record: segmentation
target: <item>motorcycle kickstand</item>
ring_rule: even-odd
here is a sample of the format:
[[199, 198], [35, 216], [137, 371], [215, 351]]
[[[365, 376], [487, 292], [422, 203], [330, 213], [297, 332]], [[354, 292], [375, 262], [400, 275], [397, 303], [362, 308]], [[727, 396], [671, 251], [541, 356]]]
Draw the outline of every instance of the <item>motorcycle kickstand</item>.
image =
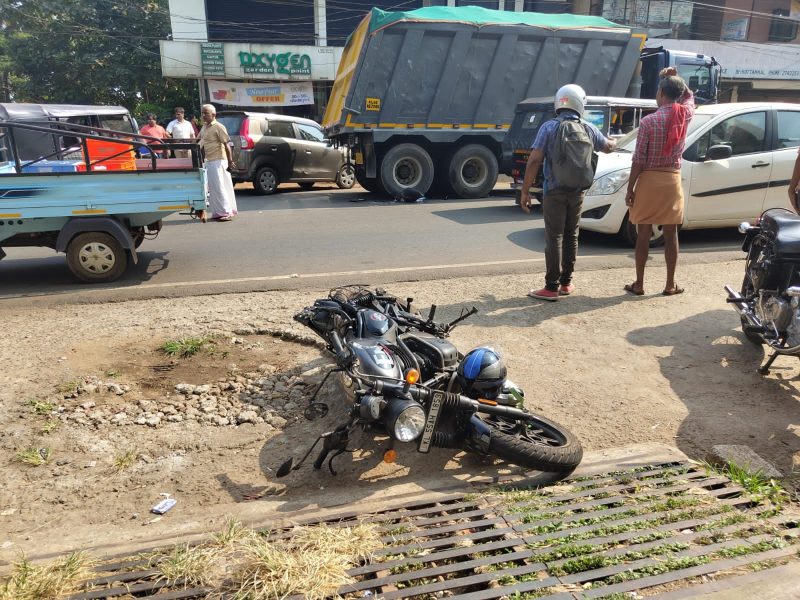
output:
[[768, 358], [766, 362], [758, 369], [758, 373], [762, 375], [768, 375], [770, 371], [770, 368], [779, 355], [781, 354], [774, 350], [773, 352]]

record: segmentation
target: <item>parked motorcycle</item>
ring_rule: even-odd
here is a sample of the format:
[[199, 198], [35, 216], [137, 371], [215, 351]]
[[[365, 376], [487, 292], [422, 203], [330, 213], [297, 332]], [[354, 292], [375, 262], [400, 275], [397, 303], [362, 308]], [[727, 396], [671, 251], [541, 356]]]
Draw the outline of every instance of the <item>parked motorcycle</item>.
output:
[[321, 441], [323, 446], [314, 464], [315, 469], [321, 468], [329, 454], [328, 468], [335, 475], [332, 461], [348, 449], [351, 434], [356, 428], [389, 435], [390, 443], [382, 458], [387, 462], [395, 462], [398, 444], [415, 444], [419, 452], [428, 453], [432, 447], [463, 450], [483, 456], [493, 456], [526, 468], [566, 475], [573, 471], [582, 458], [582, 448], [576, 437], [563, 426], [525, 410], [523, 391], [507, 378], [507, 370], [500, 353], [491, 347], [479, 347], [463, 356], [447, 338], [457, 324], [477, 312], [474, 307], [449, 323], [434, 322], [436, 306], [432, 306], [426, 319], [413, 309], [411, 297], [404, 304], [381, 289], [373, 291], [363, 286], [348, 286], [331, 289], [328, 298], [318, 300], [295, 315], [295, 320], [310, 328], [324, 340], [337, 365], [325, 375], [303, 414], [310, 420], [325, 416], [330, 408], [316, 396], [334, 372], [341, 377], [341, 394], [348, 408], [346, 421], [333, 430], [321, 434], [298, 463], [289, 458], [275, 473], [279, 478], [300, 467]]
[[750, 342], [759, 345], [767, 344], [773, 352], [759, 369], [759, 373], [767, 375], [772, 364], [780, 356], [800, 356], [800, 216], [786, 209], [769, 209], [763, 213], [754, 227], [745, 221], [739, 227], [739, 231], [745, 235], [743, 249], [747, 254], [744, 279], [739, 293], [730, 286], [724, 286], [728, 296], [727, 302], [731, 303], [740, 316], [743, 333]]

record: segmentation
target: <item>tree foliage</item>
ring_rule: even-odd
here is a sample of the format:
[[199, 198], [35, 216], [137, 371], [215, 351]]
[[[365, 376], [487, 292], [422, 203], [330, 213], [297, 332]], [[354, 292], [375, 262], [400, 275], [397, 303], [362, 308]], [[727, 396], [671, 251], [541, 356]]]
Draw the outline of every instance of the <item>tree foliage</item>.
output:
[[0, 69], [9, 73], [9, 86], [13, 100], [48, 103], [107, 104], [122, 105], [136, 113], [141, 102], [163, 106], [167, 112], [176, 104], [193, 107], [196, 103], [195, 81], [162, 78], [158, 39], [165, 39], [170, 31], [168, 0], [0, 0]]

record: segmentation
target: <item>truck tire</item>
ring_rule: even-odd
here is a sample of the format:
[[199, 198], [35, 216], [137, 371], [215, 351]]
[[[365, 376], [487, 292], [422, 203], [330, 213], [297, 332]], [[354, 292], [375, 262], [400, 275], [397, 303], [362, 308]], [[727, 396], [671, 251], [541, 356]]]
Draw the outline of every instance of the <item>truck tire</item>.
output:
[[422, 194], [427, 193], [433, 182], [434, 176], [434, 164], [432, 158], [426, 150], [415, 144], [407, 143], [395, 146], [387, 152], [380, 164], [380, 180], [387, 193], [393, 197], [399, 197], [404, 189], [413, 189]]
[[263, 195], [269, 195], [273, 194], [277, 191], [279, 180], [277, 173], [273, 168], [265, 166], [258, 169], [253, 179], [253, 184], [256, 191]]
[[359, 185], [369, 192], [382, 195], [386, 195], [386, 192], [383, 188], [379, 179], [377, 178], [367, 178], [362, 171], [357, 170], [355, 177]]
[[450, 186], [457, 197], [464, 198], [479, 198], [487, 196], [494, 188], [499, 172], [497, 159], [490, 149], [480, 144], [471, 144], [461, 148], [455, 152], [450, 160], [448, 170]]
[[68, 267], [75, 276], [82, 281], [91, 283], [102, 282], [110, 282], [119, 278], [127, 268], [128, 258], [127, 252], [115, 238], [107, 233], [97, 232], [89, 232], [76, 235], [69, 243], [66, 254]]

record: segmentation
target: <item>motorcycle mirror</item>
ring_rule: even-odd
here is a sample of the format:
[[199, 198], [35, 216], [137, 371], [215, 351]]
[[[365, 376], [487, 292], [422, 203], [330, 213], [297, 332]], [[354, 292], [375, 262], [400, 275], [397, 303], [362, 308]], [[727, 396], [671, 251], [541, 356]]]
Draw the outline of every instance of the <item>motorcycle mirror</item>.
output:
[[293, 458], [290, 458], [280, 466], [276, 472], [276, 477], [279, 478], [285, 477], [287, 475], [293, 470]]

